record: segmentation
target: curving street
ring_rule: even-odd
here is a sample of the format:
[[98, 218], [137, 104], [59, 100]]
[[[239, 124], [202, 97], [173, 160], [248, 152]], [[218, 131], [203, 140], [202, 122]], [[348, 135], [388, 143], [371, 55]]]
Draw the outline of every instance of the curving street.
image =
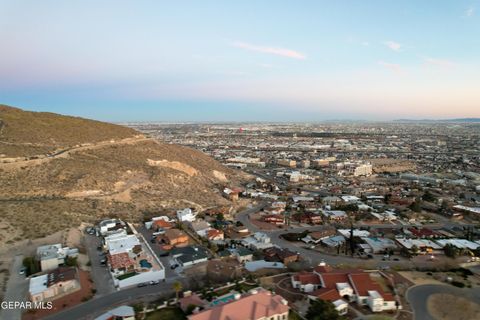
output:
[[462, 289], [449, 285], [432, 285], [420, 285], [411, 287], [407, 292], [406, 297], [411, 306], [414, 313], [414, 319], [419, 320], [437, 320], [430, 315], [427, 306], [427, 301], [430, 295], [440, 293], [462, 296], [467, 298], [480, 304], [480, 288], [468, 289]]

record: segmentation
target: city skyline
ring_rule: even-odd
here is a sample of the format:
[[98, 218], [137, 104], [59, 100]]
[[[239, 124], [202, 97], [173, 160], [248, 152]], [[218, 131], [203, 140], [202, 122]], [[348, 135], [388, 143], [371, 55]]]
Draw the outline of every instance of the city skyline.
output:
[[48, 111], [116, 122], [129, 121], [289, 121], [435, 119], [480, 117], [479, 68], [480, 41], [477, 36], [480, 29], [478, 13], [480, 1], [411, 1], [386, 3], [382, 1], [354, 2], [307, 1], [301, 4], [289, 1], [277, 4], [272, 1], [231, 3], [217, 1], [191, 2], [182, 6], [164, 2], [145, 1], [134, 3], [106, 1], [100, 4], [89, 1], [73, 4], [59, 4], [53, 1], [32, 2], [14, 2], [0, 1], [0, 37], [3, 51], [0, 63], [0, 102], [34, 111]]

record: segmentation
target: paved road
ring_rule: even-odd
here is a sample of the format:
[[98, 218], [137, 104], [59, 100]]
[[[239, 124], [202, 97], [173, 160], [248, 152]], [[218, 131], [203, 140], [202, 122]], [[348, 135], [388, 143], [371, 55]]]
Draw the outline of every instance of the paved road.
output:
[[96, 291], [96, 296], [100, 296], [107, 295], [116, 291], [114, 285], [113, 280], [107, 267], [100, 264], [100, 260], [102, 259], [99, 255], [101, 251], [97, 250], [97, 247], [102, 244], [100, 238], [92, 235], [86, 235], [84, 236], [85, 245], [91, 264], [91, 277], [95, 285]]
[[[298, 227], [292, 226], [287, 229], [273, 230], [262, 230], [260, 229], [250, 221], [249, 215], [256, 212], [265, 207], [268, 203], [264, 202], [252, 208], [244, 210], [236, 215], [236, 219], [241, 222], [252, 232], [257, 232], [259, 231], [268, 234], [271, 239], [272, 243], [280, 247], [299, 253], [301, 257], [305, 260], [312, 266], [316, 266], [323, 261], [331, 265], [342, 264], [356, 264], [366, 261], [357, 258], [353, 258], [349, 256], [335, 255], [331, 255], [304, 248], [305, 245], [287, 241], [281, 238], [280, 235], [289, 232], [293, 232], [298, 233], [306, 230], [315, 231], [322, 229], [325, 226], [318, 226]], [[383, 261], [376, 259], [376, 266], [380, 268], [388, 266], [400, 265], [404, 266], [412, 262], [404, 260], [396, 261]], [[369, 262], [373, 260], [365, 260]]]
[[[108, 295], [100, 296], [74, 307], [65, 310], [45, 318], [47, 320], [83, 320], [92, 319], [101, 314], [117, 306], [124, 304], [131, 304], [139, 300], [150, 301], [163, 297], [166, 298], [173, 294], [172, 283], [175, 281], [183, 282], [180, 280], [168, 280], [159, 284], [160, 285], [141, 287], [142, 288], [135, 287], [118, 291]], [[186, 284], [184, 281], [184, 288]]]
[[429, 296], [433, 294], [440, 293], [445, 293], [454, 295], [463, 296], [476, 302], [480, 304], [480, 288], [470, 289], [462, 289], [449, 285], [418, 285], [410, 288], [407, 292], [406, 297], [412, 307], [414, 314], [414, 320], [437, 320], [432, 317], [428, 311], [427, 306], [427, 301]]
[[[20, 268], [22, 267], [23, 255], [16, 255], [11, 266], [10, 270], [10, 274], [4, 298], [4, 301], [11, 302], [23, 302], [27, 301], [28, 282], [24, 275], [20, 275], [19, 272]], [[0, 311], [0, 319], [10, 320], [14, 320], [21, 319], [21, 313], [25, 310], [17, 309], [4, 309]]]

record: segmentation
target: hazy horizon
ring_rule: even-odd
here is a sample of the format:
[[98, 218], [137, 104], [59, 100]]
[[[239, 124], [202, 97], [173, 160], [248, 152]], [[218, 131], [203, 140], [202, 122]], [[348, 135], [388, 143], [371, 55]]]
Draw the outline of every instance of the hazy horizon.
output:
[[0, 102], [28, 110], [53, 112], [113, 122], [157, 121], [168, 122], [248, 121], [293, 122], [316, 122], [336, 120], [389, 121], [400, 119], [443, 119], [480, 117], [480, 37], [480, 1], [416, 1], [386, 2], [377, 0], [365, 1], [307, 1], [303, 2], [245, 1], [236, 3], [219, 1], [185, 1], [182, 5], [159, 1], [120, 2], [116, 1], [64, 3], [53, 1], [0, 1], [0, 39], [2, 43], [2, 58], [0, 62]]

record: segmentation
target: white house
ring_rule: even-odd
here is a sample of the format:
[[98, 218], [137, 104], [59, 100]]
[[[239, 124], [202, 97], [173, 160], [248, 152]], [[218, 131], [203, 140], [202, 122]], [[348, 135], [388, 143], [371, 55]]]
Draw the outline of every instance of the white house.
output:
[[252, 235], [243, 239], [242, 244], [246, 247], [256, 250], [261, 250], [269, 248], [273, 246], [273, 245], [270, 238], [267, 234], [261, 232], [257, 232]]
[[79, 252], [77, 248], [62, 247], [62, 244], [55, 244], [51, 245], [38, 246], [36, 254], [37, 258], [40, 262], [40, 266], [42, 271], [47, 271], [56, 269], [60, 265], [64, 264], [66, 258], [71, 257], [77, 257]]
[[141, 246], [140, 242], [136, 235], [122, 235], [120, 236], [114, 235], [105, 238], [105, 244], [106, 248], [110, 254], [114, 255], [115, 254], [126, 252], [131, 252], [135, 246]]
[[295, 288], [299, 289], [300, 291], [308, 293], [316, 290], [323, 286], [321, 279], [317, 274], [309, 272], [301, 272], [291, 277], [292, 287]]
[[108, 219], [101, 221], [99, 224], [99, 230], [101, 235], [104, 236], [108, 234], [117, 232], [119, 230], [125, 229], [126, 227], [126, 223], [118, 219]]
[[335, 308], [337, 311], [339, 315], [344, 315], [348, 313], [348, 303], [342, 299], [338, 299], [332, 302], [334, 304]]
[[192, 209], [188, 208], [185, 208], [185, 209], [177, 211], [177, 217], [180, 222], [191, 222], [195, 221], [196, 217], [196, 213], [193, 212]]

